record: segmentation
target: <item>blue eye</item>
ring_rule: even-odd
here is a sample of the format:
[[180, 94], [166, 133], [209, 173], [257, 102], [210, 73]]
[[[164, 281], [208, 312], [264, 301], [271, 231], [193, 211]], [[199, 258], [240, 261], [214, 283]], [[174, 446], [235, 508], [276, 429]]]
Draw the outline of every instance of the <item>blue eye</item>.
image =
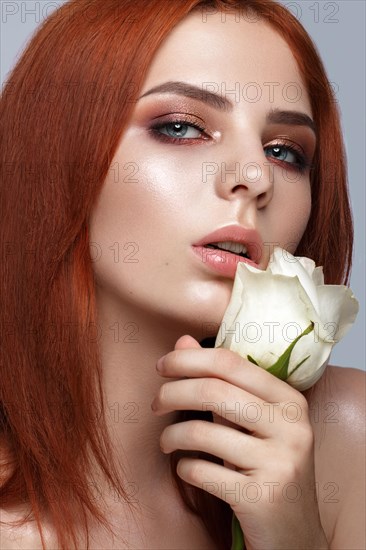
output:
[[264, 152], [268, 152], [267, 156], [273, 158], [291, 166], [301, 172], [304, 172], [306, 168], [311, 166], [306, 162], [305, 158], [294, 146], [287, 144], [274, 144], [264, 148]]
[[[291, 151], [290, 152], [288, 147], [280, 146], [273, 146], [268, 149], [272, 150], [273, 156], [273, 157], [283, 161], [286, 161], [287, 157], [292, 155], [293, 158], [295, 158], [295, 162], [297, 162], [297, 158], [295, 154]], [[288, 160], [287, 160], [287, 162], [292, 162]]]
[[160, 140], [172, 143], [187, 142], [207, 139], [207, 136], [205, 128], [191, 122], [180, 120], [172, 120], [174, 121], [165, 122], [152, 126], [149, 130], [153, 135], [156, 138]]
[[180, 122], [174, 122], [170, 123], [167, 123], [157, 128], [155, 126], [155, 130], [160, 130], [163, 134], [173, 138], [188, 138], [192, 139], [199, 138], [201, 133], [202, 133], [203, 129], [196, 126], [192, 124], [188, 124]]
[[[210, 138], [205, 128], [189, 120], [178, 119], [174, 119], [162, 122], [150, 127], [149, 131], [155, 139], [170, 144], [184, 144], [188, 145], [194, 143], [201, 142]], [[306, 159], [300, 149], [294, 145], [286, 143], [274, 143], [263, 148], [267, 158], [275, 159], [286, 166], [289, 169], [304, 173], [306, 169], [311, 167], [311, 164], [307, 163]]]

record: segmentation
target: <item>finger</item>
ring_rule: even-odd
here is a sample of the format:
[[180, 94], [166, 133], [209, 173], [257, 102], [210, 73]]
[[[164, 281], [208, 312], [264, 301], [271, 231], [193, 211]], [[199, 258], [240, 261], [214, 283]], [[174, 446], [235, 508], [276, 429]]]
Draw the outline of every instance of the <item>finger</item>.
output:
[[192, 336], [188, 335], [183, 335], [185, 336], [180, 337], [177, 341], [174, 348], [176, 350], [182, 349], [193, 348], [201, 349], [201, 347], [199, 343]]
[[[184, 457], [178, 461], [177, 468], [177, 473], [183, 480], [192, 485], [204, 490], [226, 502], [234, 509], [247, 501], [254, 502], [247, 498], [247, 486], [252, 485], [250, 476], [228, 469], [224, 466], [202, 459]], [[256, 489], [259, 483], [254, 483]]]
[[[154, 399], [151, 406], [155, 414], [159, 416], [175, 410], [189, 410], [210, 411], [261, 437], [273, 437], [273, 422], [268, 422], [268, 406], [259, 398], [225, 381], [215, 378], [186, 378], [165, 383], [161, 386], [157, 395]], [[280, 428], [276, 424], [276, 431]]]
[[170, 425], [164, 429], [160, 438], [160, 443], [162, 452], [169, 453], [177, 449], [188, 450], [197, 450], [209, 453], [218, 457], [246, 473], [255, 470], [264, 466], [270, 452], [270, 449], [267, 441], [244, 434], [235, 429], [222, 425], [200, 420], [192, 420]]
[[[201, 349], [201, 347], [199, 343], [194, 338], [189, 335], [184, 335], [178, 339], [175, 344], [174, 349], [174, 350], [193, 349], [198, 348], [196, 349]], [[176, 378], [179, 379], [184, 378], [188, 378], [179, 374]], [[161, 357], [158, 361], [159, 365], [161, 362]]]
[[194, 349], [181, 349], [170, 352], [160, 360], [161, 374], [166, 377], [175, 377], [179, 376], [188, 378], [197, 377], [213, 377], [222, 379], [270, 403], [293, 401], [297, 398], [300, 405], [306, 403], [305, 397], [298, 391], [262, 368], [241, 357], [236, 353], [223, 348], [208, 348]]

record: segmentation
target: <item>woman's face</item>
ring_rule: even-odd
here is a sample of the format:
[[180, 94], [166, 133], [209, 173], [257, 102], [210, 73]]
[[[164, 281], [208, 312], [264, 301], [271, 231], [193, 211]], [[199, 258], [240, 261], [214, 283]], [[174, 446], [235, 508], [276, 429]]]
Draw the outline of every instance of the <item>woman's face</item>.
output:
[[[219, 324], [231, 295], [233, 277], [218, 271], [194, 251], [193, 245], [217, 229], [230, 225], [256, 230], [262, 242], [260, 269], [266, 268], [274, 244], [294, 253], [307, 225], [311, 208], [309, 169], [315, 150], [315, 135], [307, 118], [312, 116], [309, 99], [291, 50], [280, 36], [263, 22], [254, 23], [229, 13], [224, 20], [219, 13], [204, 18], [199, 11], [189, 15], [173, 30], [158, 51], [151, 65], [129, 124], [121, 140], [90, 222], [91, 253], [100, 296], [107, 293], [117, 299], [123, 307], [169, 320], [199, 339], [209, 335], [208, 323]], [[167, 90], [152, 91], [168, 83], [185, 83]], [[222, 98], [210, 96], [203, 94], [205, 90]]]

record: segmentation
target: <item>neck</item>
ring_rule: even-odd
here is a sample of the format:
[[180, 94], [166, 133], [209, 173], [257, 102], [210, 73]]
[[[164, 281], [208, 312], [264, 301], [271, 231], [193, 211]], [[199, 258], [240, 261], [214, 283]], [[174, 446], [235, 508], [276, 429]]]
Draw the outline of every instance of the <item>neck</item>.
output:
[[118, 302], [114, 296], [107, 296], [98, 289], [97, 294], [98, 326], [100, 337], [99, 342], [103, 376], [103, 388], [111, 439], [119, 460], [123, 466], [124, 478], [131, 491], [138, 490], [138, 500], [145, 502], [144, 497], [172, 490], [170, 467], [170, 455], [163, 454], [160, 448], [160, 437], [165, 427], [176, 422], [180, 413], [176, 411], [158, 417], [152, 413], [151, 404], [163, 383], [178, 379], [161, 377], [154, 368], [159, 358], [172, 350], [178, 338], [187, 332], [188, 327], [178, 326], [159, 317]]

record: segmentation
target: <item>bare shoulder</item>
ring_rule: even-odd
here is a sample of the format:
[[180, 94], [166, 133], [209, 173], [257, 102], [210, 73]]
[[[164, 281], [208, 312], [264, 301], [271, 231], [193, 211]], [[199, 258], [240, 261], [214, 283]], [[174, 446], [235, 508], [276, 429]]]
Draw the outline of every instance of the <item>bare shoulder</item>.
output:
[[333, 383], [333, 391], [337, 391], [339, 398], [343, 397], [346, 400], [350, 399], [355, 400], [364, 399], [366, 391], [366, 372], [362, 370], [354, 368], [348, 368], [337, 366], [328, 366], [326, 370], [328, 371], [328, 379], [332, 379]]
[[328, 412], [328, 423], [339, 424], [338, 429], [347, 429], [347, 433], [353, 433], [356, 435], [362, 435], [358, 429], [364, 426], [365, 418], [366, 386], [366, 373], [362, 370], [329, 365], [326, 369], [322, 377], [314, 387], [304, 393], [309, 403], [310, 415], [313, 420], [317, 423], [320, 417], [320, 412]]
[[20, 520], [23, 516], [23, 511], [19, 508], [10, 510], [8, 509], [0, 508], [0, 521], [5, 523], [0, 525], [0, 548], [8, 550], [42, 550], [42, 545], [38, 530], [36, 527], [34, 522], [29, 522], [21, 526], [12, 525], [12, 523]]
[[333, 459], [337, 465], [345, 466], [347, 460], [353, 462], [362, 455], [365, 444], [366, 382], [366, 373], [358, 369], [333, 366], [328, 366], [320, 381], [311, 389], [304, 393], [308, 401], [310, 418], [315, 436], [315, 450], [317, 454], [329, 467]]
[[352, 390], [360, 390], [365, 392], [365, 388], [366, 372], [360, 369], [329, 365], [328, 365], [321, 379], [316, 385], [316, 388], [322, 381], [327, 380], [330, 384], [330, 388], [333, 392], [335, 391], [342, 392]]
[[365, 482], [365, 419], [366, 397], [366, 373], [358, 369], [333, 366], [329, 365], [321, 378], [315, 386], [304, 393], [309, 405], [309, 413], [314, 433], [314, 450], [319, 508], [322, 522], [331, 548], [355, 550], [366, 547], [365, 533], [366, 501], [364, 492]]
[[[36, 521], [28, 521], [23, 524], [16, 525], [15, 522], [18, 522], [26, 516], [29, 510], [25, 510], [23, 506], [18, 506], [11, 509], [0, 508], [0, 520], [5, 523], [0, 525], [0, 549], [7, 550], [42, 550], [43, 548], [40, 534], [37, 526]], [[48, 521], [42, 520], [43, 537], [47, 548], [51, 549], [58, 548], [55, 537]]]
[[[15, 506], [1, 506], [0, 509], [0, 540], [0, 548], [5, 550], [42, 550], [41, 540], [35, 522], [27, 522], [21, 526], [15, 523], [22, 520], [29, 512], [29, 506], [19, 504]], [[11, 459], [11, 454], [8, 446], [4, 439], [0, 437], [0, 486], [4, 484], [13, 472], [13, 463]]]

